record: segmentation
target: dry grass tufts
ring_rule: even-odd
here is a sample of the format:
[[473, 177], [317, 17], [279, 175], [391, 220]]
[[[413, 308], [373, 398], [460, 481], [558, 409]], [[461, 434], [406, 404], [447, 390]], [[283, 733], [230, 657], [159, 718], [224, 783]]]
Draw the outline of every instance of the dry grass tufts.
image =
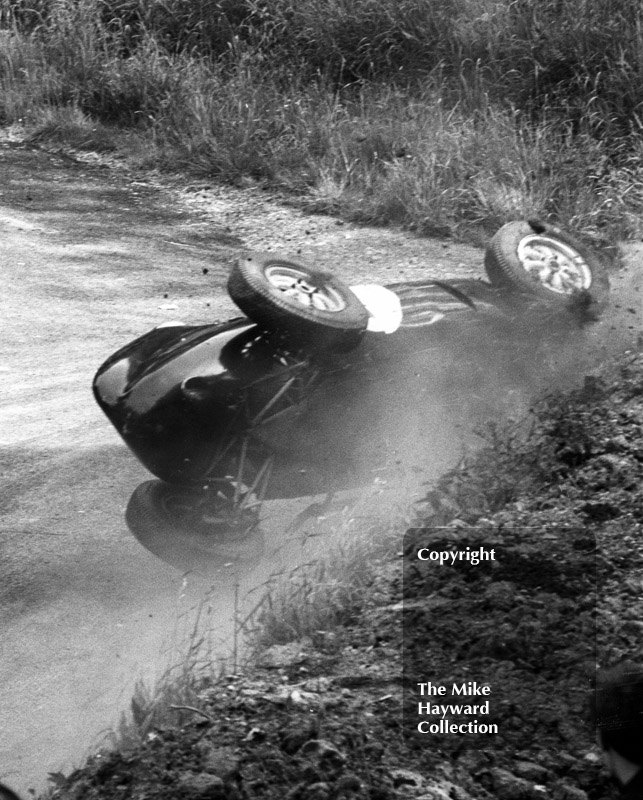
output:
[[639, 138], [643, 127], [642, 14], [638, 0], [613, 0], [607, 4], [558, 2], [479, 0], [449, 0], [420, 4], [412, 0], [336, 0], [321, 5], [317, 0], [198, 0], [188, 3], [171, 0], [24, 0], [20, 4], [0, 0], [0, 122], [21, 122], [38, 135], [101, 149], [123, 146], [116, 129], [126, 127], [147, 141], [148, 162], [236, 183], [251, 179], [298, 194], [312, 208], [371, 223], [398, 223], [427, 234], [467, 236], [492, 229], [511, 218], [534, 214], [574, 229], [616, 237], [639, 236], [643, 187]]

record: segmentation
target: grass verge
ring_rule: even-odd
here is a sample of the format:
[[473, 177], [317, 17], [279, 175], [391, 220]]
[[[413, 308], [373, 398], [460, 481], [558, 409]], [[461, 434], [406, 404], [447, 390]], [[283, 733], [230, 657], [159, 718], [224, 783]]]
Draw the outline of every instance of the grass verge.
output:
[[369, 493], [325, 519], [318, 520], [313, 536], [312, 557], [305, 563], [272, 577], [260, 588], [261, 598], [239, 626], [248, 641], [250, 661], [254, 660], [257, 653], [269, 647], [307, 639], [326, 649], [336, 649], [344, 645], [342, 633], [360, 614], [375, 578], [384, 562], [388, 562], [399, 548], [400, 539], [412, 519], [411, 503], [398, 498], [401, 492], [395, 491], [397, 498], [377, 505], [379, 513], [376, 517], [373, 511], [375, 497]]
[[335, 2], [321, 8], [314, 2], [234, 0], [142, 4], [136, 0], [82, 1], [25, 0], [22, 4], [0, 1], [0, 120], [6, 124], [24, 124], [35, 139], [53, 139], [78, 148], [122, 150], [143, 166], [158, 166], [237, 183], [254, 182], [301, 197], [309, 208], [373, 224], [399, 223], [424, 234], [475, 238], [512, 218], [536, 215], [601, 238], [627, 238], [641, 234], [642, 181], [639, 106], [643, 102], [638, 55], [643, 37], [638, 4], [614, 0], [608, 12], [589, 3], [583, 16], [567, 3], [507, 3], [484, 0], [444, 0], [439, 3]]

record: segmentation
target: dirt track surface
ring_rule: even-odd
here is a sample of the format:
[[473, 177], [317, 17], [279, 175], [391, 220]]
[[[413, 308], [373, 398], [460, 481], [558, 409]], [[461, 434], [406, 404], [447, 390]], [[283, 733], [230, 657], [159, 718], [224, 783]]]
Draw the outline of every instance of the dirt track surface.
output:
[[[0, 667], [0, 777], [21, 791], [42, 787], [47, 773], [76, 764], [98, 735], [114, 724], [129, 701], [134, 680], [156, 676], [191, 629], [191, 615], [201, 602], [210, 603], [219, 620], [233, 619], [231, 587], [214, 587], [197, 576], [185, 577], [144, 550], [125, 529], [122, 512], [133, 487], [150, 476], [131, 456], [92, 400], [90, 388], [94, 370], [114, 349], [157, 324], [174, 318], [197, 324], [237, 314], [224, 289], [229, 268], [241, 249], [270, 250], [309, 257], [352, 282], [409, 279], [431, 272], [442, 277], [480, 274], [481, 253], [473, 248], [417, 238], [395, 231], [359, 228], [324, 217], [311, 217], [279, 204], [261, 192], [168, 183], [121, 169], [108, 169], [86, 156], [83, 161], [12, 142], [0, 143], [0, 300], [3, 336], [0, 345], [0, 456], [3, 468], [0, 545], [2, 644]], [[264, 580], [272, 567], [268, 561], [261, 574], [248, 577], [245, 589]], [[229, 623], [212, 635], [222, 641], [230, 634]]]

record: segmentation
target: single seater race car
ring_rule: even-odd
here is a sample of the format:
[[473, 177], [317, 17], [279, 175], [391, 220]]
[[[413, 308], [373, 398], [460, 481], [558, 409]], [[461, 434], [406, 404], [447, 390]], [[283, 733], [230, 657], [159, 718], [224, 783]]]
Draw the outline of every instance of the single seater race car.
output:
[[[389, 285], [350, 287], [331, 274], [274, 254], [250, 254], [239, 259], [229, 276], [228, 291], [245, 316], [223, 322], [193, 326], [171, 323], [157, 327], [112, 354], [98, 370], [92, 386], [96, 400], [132, 452], [157, 479], [144, 482], [133, 493], [126, 511], [127, 524], [142, 544], [164, 560], [186, 569], [200, 562], [255, 560], [263, 547], [258, 515], [263, 500], [329, 494], [366, 483], [397, 461], [410, 436], [415, 448], [431, 448], [431, 441], [422, 442], [433, 375], [427, 368], [427, 351], [450, 351], [455, 364], [460, 340], [493, 349], [521, 338], [535, 346], [563, 320], [565, 333], [601, 315], [610, 289], [606, 270], [597, 255], [561, 231], [538, 222], [517, 222], [505, 224], [489, 242], [484, 258], [488, 281], [431, 279]], [[525, 362], [524, 348], [517, 357]]]

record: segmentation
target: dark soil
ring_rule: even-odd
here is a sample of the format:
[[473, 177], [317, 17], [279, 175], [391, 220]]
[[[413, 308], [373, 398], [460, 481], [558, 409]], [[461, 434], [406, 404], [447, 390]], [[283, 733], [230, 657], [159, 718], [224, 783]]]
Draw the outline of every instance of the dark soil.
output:
[[[173, 710], [177, 722], [150, 730], [142, 744], [126, 752], [101, 753], [67, 778], [58, 777], [54, 798], [129, 798], [236, 799], [263, 798], [422, 798], [426, 800], [505, 798], [512, 800], [590, 800], [613, 797], [586, 712], [596, 665], [607, 665], [625, 657], [643, 660], [643, 480], [643, 354], [631, 353], [599, 375], [587, 377], [581, 390], [547, 398], [534, 408], [528, 428], [491, 431], [489, 447], [447, 475], [428, 493], [422, 517], [427, 527], [406, 534], [405, 554], [383, 564], [351, 627], [265, 650], [253, 669], [202, 688], [197, 706]], [[490, 714], [483, 721], [497, 723], [498, 734], [416, 734], [416, 681], [446, 686], [471, 680], [490, 687]], [[466, 560], [452, 565], [417, 561], [417, 544], [438, 550], [495, 549], [495, 559], [474, 566]]]

